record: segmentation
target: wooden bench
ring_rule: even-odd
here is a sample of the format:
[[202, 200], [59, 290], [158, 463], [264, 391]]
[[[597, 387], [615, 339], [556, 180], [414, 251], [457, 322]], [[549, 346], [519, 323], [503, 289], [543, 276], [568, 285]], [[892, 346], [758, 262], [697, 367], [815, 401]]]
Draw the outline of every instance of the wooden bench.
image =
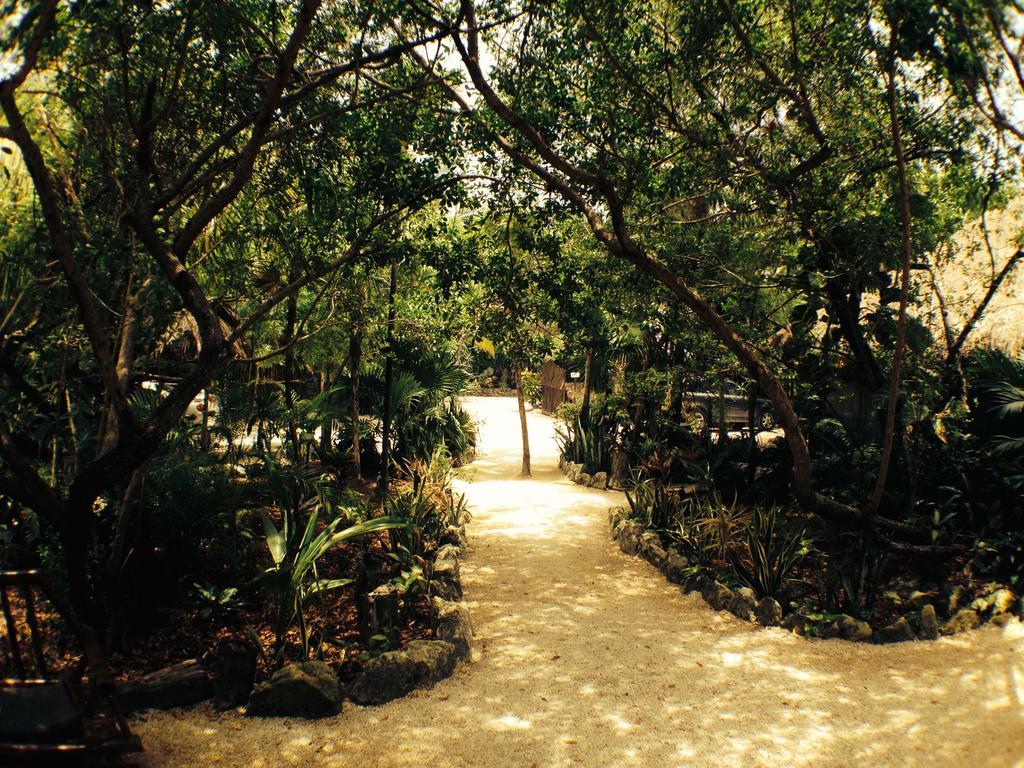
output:
[[[81, 763], [90, 760], [115, 760], [128, 753], [142, 751], [140, 739], [131, 733], [115, 694], [113, 680], [99, 642], [91, 628], [79, 622], [38, 570], [0, 571], [0, 604], [5, 632], [0, 653], [0, 763], [7, 765], [13, 761], [52, 764], [60, 758]], [[41, 598], [48, 601], [79, 645], [83, 655], [75, 666], [58, 674], [52, 671], [45, 655], [46, 644], [38, 610]]]

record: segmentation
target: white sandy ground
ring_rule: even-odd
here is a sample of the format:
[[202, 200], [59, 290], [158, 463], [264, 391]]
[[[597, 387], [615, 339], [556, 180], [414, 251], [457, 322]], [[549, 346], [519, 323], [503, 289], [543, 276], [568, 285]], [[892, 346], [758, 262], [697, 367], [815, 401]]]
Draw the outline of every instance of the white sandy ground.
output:
[[618, 552], [609, 539], [606, 509], [621, 502], [621, 495], [576, 487], [559, 474], [550, 418], [530, 414], [533, 480], [518, 479], [520, 437], [514, 398], [470, 398], [466, 406], [483, 421], [478, 459], [464, 473], [474, 519], [470, 527], [470, 555], [463, 565], [465, 589], [477, 636], [474, 662], [434, 688], [374, 709], [348, 705], [339, 717], [322, 720], [249, 719], [236, 712], [215, 715], [208, 707], [150, 714], [133, 722], [146, 747], [146, 766], [298, 766], [403, 767], [694, 766], [1024, 766], [1024, 628], [1017, 622], [935, 642], [877, 646], [803, 639], [779, 629], [762, 629], [711, 610], [696, 596], [686, 597], [646, 563]]

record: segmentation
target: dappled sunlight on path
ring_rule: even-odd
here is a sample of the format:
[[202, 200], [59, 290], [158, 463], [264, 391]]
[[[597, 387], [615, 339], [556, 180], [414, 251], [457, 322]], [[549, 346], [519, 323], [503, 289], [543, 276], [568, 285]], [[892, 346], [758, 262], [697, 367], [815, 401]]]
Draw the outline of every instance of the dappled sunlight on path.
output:
[[530, 414], [534, 478], [520, 480], [519, 427], [514, 398], [469, 398], [466, 406], [482, 419], [480, 452], [459, 483], [471, 505], [470, 555], [461, 569], [476, 634], [475, 661], [432, 689], [375, 709], [347, 705], [341, 716], [320, 721], [246, 719], [235, 712], [219, 715], [206, 708], [152, 714], [135, 722], [147, 748], [147, 765], [420, 767], [559, 766], [1024, 766], [1024, 629], [1017, 623], [930, 643], [873, 646], [803, 639], [778, 629], [761, 629], [709, 609], [699, 598], [684, 596], [645, 562], [620, 554], [608, 538], [607, 513], [623, 496], [574, 486], [559, 474], [550, 419]]

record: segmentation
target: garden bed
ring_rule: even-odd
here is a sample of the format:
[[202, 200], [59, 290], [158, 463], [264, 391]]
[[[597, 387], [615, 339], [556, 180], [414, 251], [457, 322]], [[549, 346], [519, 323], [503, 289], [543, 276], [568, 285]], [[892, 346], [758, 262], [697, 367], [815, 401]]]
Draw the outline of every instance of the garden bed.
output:
[[[865, 611], [844, 612], [841, 607], [863, 601], [861, 596], [851, 594], [857, 585], [826, 583], [832, 578], [808, 556], [796, 559], [783, 588], [771, 596], [758, 592], [742, 582], [727, 555], [716, 562], [694, 560], [682, 552], [665, 533], [645, 528], [626, 508], [619, 507], [609, 510], [611, 533], [623, 552], [644, 558], [686, 592], [698, 592], [711, 607], [766, 626], [781, 626], [805, 636], [883, 643], [929, 639], [973, 629], [987, 623], [1004, 624], [1020, 614], [1024, 606], [1015, 591], [1000, 582], [975, 580], [962, 558], [948, 562], [944, 571], [925, 580], [907, 562], [888, 562], [887, 576], [879, 581]], [[575, 483], [601, 490], [610, 487], [604, 472], [588, 474], [581, 465], [561, 460], [561, 470]], [[685, 496], [693, 487], [674, 490]]]

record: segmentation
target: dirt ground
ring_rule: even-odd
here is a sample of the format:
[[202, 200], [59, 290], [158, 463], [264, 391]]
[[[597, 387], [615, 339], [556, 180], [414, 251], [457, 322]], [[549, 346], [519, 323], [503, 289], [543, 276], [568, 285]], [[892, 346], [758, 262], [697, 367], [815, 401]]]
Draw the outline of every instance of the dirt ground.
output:
[[551, 419], [530, 414], [533, 479], [518, 479], [520, 435], [514, 398], [468, 398], [466, 406], [483, 421], [477, 460], [462, 473], [473, 516], [463, 578], [476, 633], [474, 661], [434, 688], [375, 709], [348, 705], [340, 716], [319, 721], [249, 719], [237, 712], [215, 714], [207, 707], [147, 714], [133, 721], [146, 746], [146, 766], [329, 766], [374, 767], [723, 766], [1024, 766], [1024, 628], [1016, 622], [934, 642], [877, 646], [801, 638], [779, 629], [762, 629], [709, 609], [699, 598], [685, 596], [645, 562], [620, 554], [608, 537], [607, 508], [623, 502], [620, 494], [580, 488], [559, 474]]

